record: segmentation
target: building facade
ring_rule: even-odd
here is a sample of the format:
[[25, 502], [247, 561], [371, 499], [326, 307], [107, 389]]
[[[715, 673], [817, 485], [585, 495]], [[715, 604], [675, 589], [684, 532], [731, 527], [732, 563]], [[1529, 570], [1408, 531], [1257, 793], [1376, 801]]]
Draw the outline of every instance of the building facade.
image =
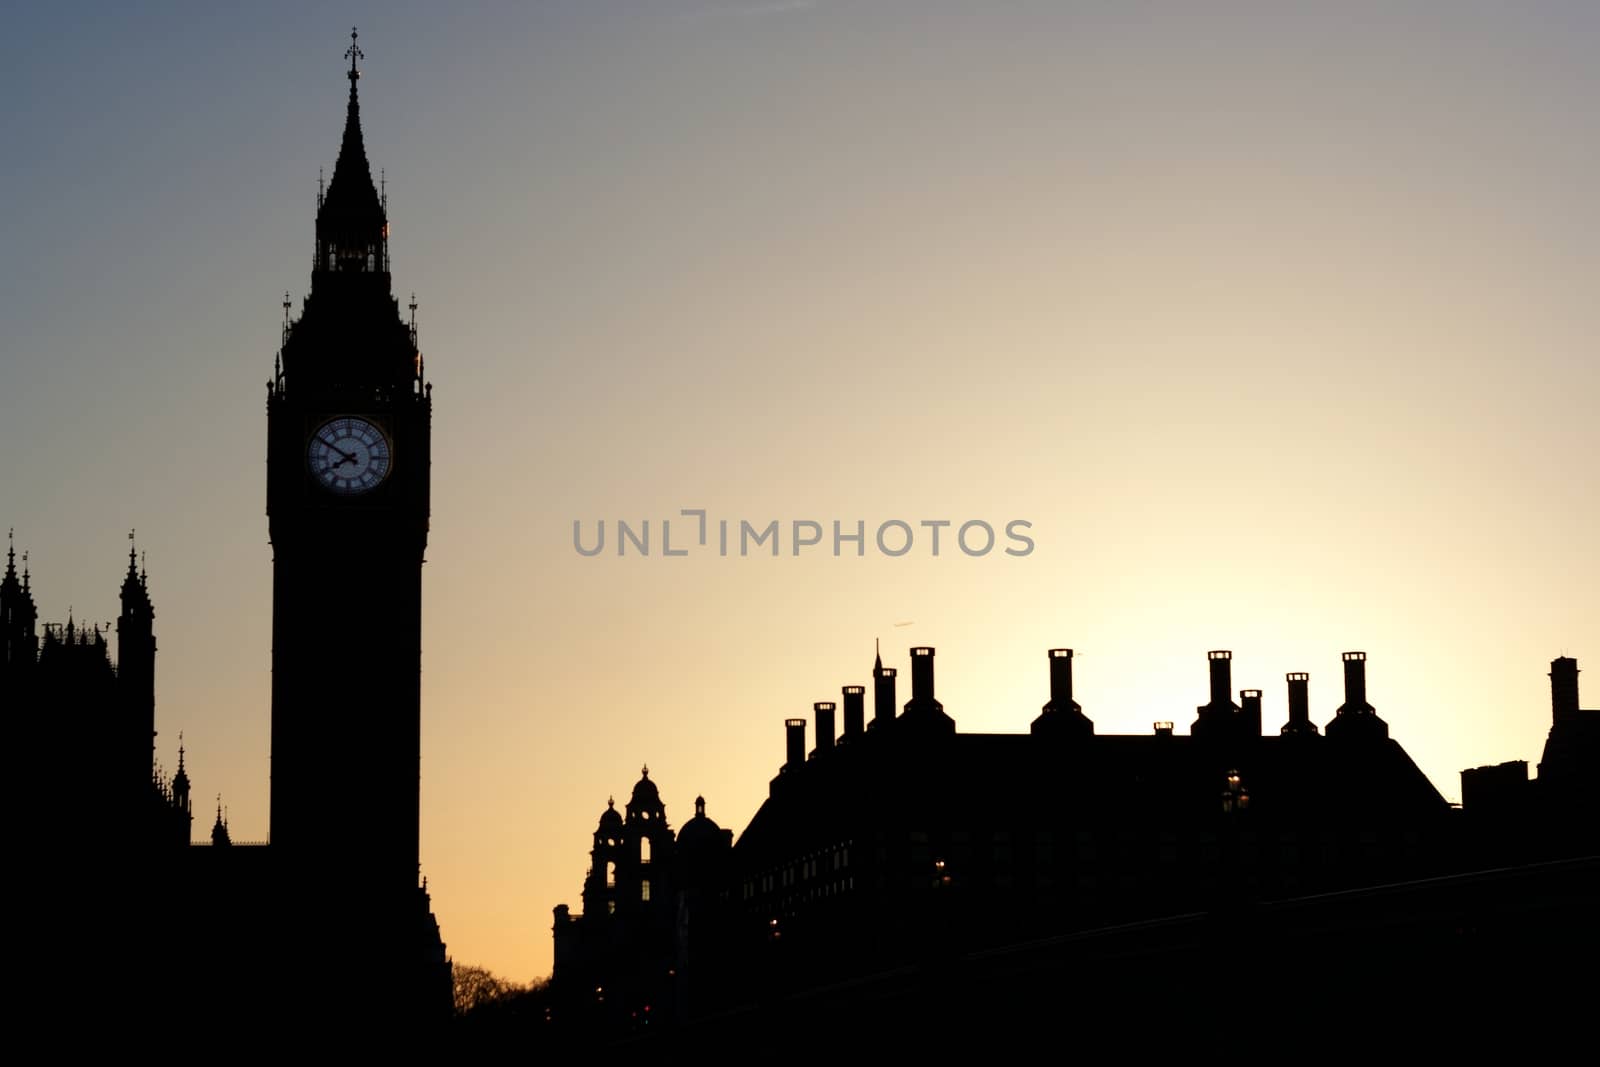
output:
[[[1232, 1018], [1235, 983], [1255, 1002], [1296, 1017], [1295, 981], [1332, 995], [1403, 974], [1416, 955], [1533, 952], [1586, 911], [1595, 853], [1593, 774], [1600, 763], [1590, 712], [1578, 708], [1575, 661], [1552, 664], [1553, 727], [1536, 783], [1521, 765], [1464, 772], [1465, 812], [1447, 803], [1395, 740], [1367, 694], [1365, 654], [1343, 653], [1344, 700], [1320, 728], [1311, 716], [1308, 673], [1287, 674], [1285, 721], [1265, 725], [1261, 690], [1233, 690], [1229, 651], [1207, 653], [1207, 697], [1184, 732], [1161, 720], [1145, 735], [1101, 735], [1073, 694], [1073, 651], [1048, 650], [1048, 698], [1025, 734], [964, 734], [936, 696], [933, 648], [910, 649], [911, 698], [900, 704], [897, 669], [873, 662], [870, 717], [866, 685], [852, 685], [785, 725], [786, 758], [762, 805], [697, 897], [694, 953], [668, 957], [657, 929], [607, 926], [607, 953], [678, 960], [676, 1013], [707, 1046], [780, 1052], [784, 1034], [826, 1018], [833, 1027], [890, 1035], [909, 1023], [922, 1036], [998, 1028], [1043, 1035], [1067, 1005], [1092, 1005], [1108, 1019], [1133, 1023], [1149, 967], [1192, 989], [1175, 1014], [1191, 1027]], [[620, 850], [616, 892], [636, 896], [626, 822], [609, 809], [597, 829], [582, 921], [557, 908], [555, 980], [576, 971], [582, 925], [608, 897], [613, 841]], [[637, 1021], [575, 1011], [568, 1021], [617, 1036]], [[1288, 984], [1257, 985], [1251, 965], [1274, 967]]]

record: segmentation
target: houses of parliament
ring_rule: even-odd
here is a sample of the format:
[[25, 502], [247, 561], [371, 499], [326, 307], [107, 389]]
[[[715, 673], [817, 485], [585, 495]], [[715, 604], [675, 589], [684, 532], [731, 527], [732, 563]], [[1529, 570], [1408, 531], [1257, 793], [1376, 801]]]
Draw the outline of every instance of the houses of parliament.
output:
[[[351, 32], [346, 118], [336, 166], [318, 199], [310, 290], [296, 319], [286, 301], [282, 342], [267, 389], [267, 508], [273, 561], [270, 844], [232, 842], [220, 802], [206, 842], [192, 843], [196, 806], [183, 747], [169, 776], [155, 761], [156, 612], [150, 582], [131, 546], [114, 635], [92, 623], [39, 624], [33, 576], [9, 544], [0, 594], [0, 701], [27, 754], [20, 797], [62, 813], [65, 820], [19, 820], [26, 869], [41, 873], [19, 886], [25, 956], [63, 974], [92, 973], [96, 1010], [133, 1020], [242, 1020], [313, 1026], [338, 1018], [399, 1036], [449, 1016], [452, 971], [419, 869], [421, 571], [428, 530], [431, 396], [413, 318], [403, 318], [391, 285], [386, 202], [373, 180], [362, 136], [358, 87], [362, 54]], [[342, 630], [339, 664], [327, 658], [324, 620], [331, 605], [365, 604], [364, 624]], [[338, 817], [332, 797], [364, 796], [368, 815], [357, 828]], [[35, 981], [40, 1013], [58, 1008], [59, 984]], [[331, 965], [361, 976], [333, 984], [317, 972]], [[326, 551], [330, 539], [361, 548], [355, 557]], [[44, 757], [70, 751], [70, 767]]]

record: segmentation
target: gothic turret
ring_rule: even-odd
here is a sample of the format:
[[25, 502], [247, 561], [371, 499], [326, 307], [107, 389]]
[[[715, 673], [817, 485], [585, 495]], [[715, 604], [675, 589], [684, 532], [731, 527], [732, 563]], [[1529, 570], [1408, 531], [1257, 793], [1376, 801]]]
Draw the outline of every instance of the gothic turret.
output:
[[20, 679], [24, 673], [30, 671], [38, 655], [37, 612], [29, 586], [25, 553], [22, 578], [17, 575], [15, 545], [8, 534], [7, 562], [4, 576], [0, 580], [0, 687]]
[[219, 794], [217, 804], [215, 821], [211, 833], [211, 842], [214, 847], [226, 847], [232, 844], [226, 817], [221, 802]]
[[149, 594], [146, 576], [139, 567], [133, 532], [129, 531], [129, 563], [120, 592], [121, 609], [117, 623], [117, 683], [120, 707], [117, 729], [120, 754], [118, 761], [131, 784], [147, 775], [154, 758], [155, 718], [154, 675], [156, 644], [153, 633], [154, 613]]

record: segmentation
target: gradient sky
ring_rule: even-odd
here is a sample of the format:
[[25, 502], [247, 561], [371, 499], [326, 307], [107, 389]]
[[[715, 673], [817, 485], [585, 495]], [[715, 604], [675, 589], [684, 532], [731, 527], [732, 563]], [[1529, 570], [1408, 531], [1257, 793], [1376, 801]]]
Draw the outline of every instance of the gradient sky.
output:
[[[876, 635], [898, 667], [911, 643], [937, 646], [939, 696], [962, 730], [1023, 731], [1047, 696], [1046, 648], [1076, 647], [1077, 697], [1102, 733], [1145, 731], [1160, 718], [1186, 729], [1206, 694], [1206, 650], [1234, 649], [1234, 688], [1261, 687], [1269, 730], [1285, 718], [1284, 672], [1308, 670], [1316, 722], [1340, 703], [1340, 652], [1367, 650], [1371, 701], [1440, 791], [1458, 799], [1461, 767], [1538, 756], [1549, 721], [1547, 662], [1563, 652], [1600, 672], [1600, 394], [1599, 6], [1574, 3], [1010, 3], [577, 1], [531, 5], [104, 6], [4, 6], [0, 55], [0, 519], [28, 550], [43, 618], [112, 619], [130, 526], [138, 528], [157, 608], [159, 752], [170, 768], [183, 729], [205, 834], [212, 795], [224, 793], [236, 839], [267, 836], [271, 558], [264, 513], [265, 399], [286, 289], [297, 304], [308, 287], [318, 167], [332, 167], [344, 114], [343, 52], [351, 23], [361, 26], [363, 119], [371, 165], [387, 171], [396, 294], [415, 292], [435, 403], [432, 530], [424, 581], [423, 863], [452, 956], [524, 980], [549, 972], [551, 906], [577, 902], [595, 818], [649, 764], [677, 826], [702, 792], [722, 825], [743, 829], [783, 756], [782, 720], [866, 678]], [[848, 556], [579, 558], [572, 521], [659, 520], [694, 506], [734, 521], [1030, 520], [1032, 556]], [[326, 816], [351, 827], [382, 816], [332, 778]]]

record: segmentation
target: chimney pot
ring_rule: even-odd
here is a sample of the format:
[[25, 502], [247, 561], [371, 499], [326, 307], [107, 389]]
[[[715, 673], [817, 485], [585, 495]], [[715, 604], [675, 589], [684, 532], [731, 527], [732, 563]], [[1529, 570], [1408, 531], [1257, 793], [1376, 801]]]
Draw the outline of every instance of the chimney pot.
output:
[[1554, 723], [1578, 713], [1580, 705], [1578, 678], [1579, 672], [1576, 659], [1568, 657], [1559, 657], [1551, 662], [1550, 674], [1552, 699], [1552, 715]]
[[1284, 735], [1307, 734], [1317, 734], [1317, 728], [1310, 718], [1309, 709], [1308, 686], [1309, 674], [1304, 672], [1291, 672], [1286, 675], [1289, 708], [1288, 721], [1280, 731]]
[[835, 740], [835, 716], [836, 706], [834, 702], [815, 702], [814, 707], [816, 722], [816, 753], [819, 755], [832, 748]]
[[1231, 707], [1231, 651], [1221, 650], [1213, 650], [1208, 653], [1210, 680], [1210, 703], [1213, 708]]
[[874, 726], [881, 728], [886, 726], [894, 720], [896, 713], [895, 709], [896, 699], [896, 669], [891, 667], [875, 667], [873, 674], [874, 694]]
[[1240, 733], [1246, 737], [1260, 737], [1262, 730], [1262, 692], [1258, 689], [1246, 689], [1240, 691], [1241, 716]]
[[934, 647], [911, 647], [910, 654], [912, 661], [912, 701], [918, 703], [935, 701], [933, 661], [935, 653]]
[[1073, 709], [1072, 649], [1058, 648], [1048, 650], [1050, 670], [1050, 699], [1053, 710], [1057, 712], [1069, 712]]
[[842, 688], [843, 704], [843, 730], [845, 738], [864, 732], [864, 701], [865, 687], [858, 685], [847, 685]]
[[786, 754], [787, 758], [784, 770], [791, 771], [801, 766], [805, 760], [805, 734], [806, 720], [802, 718], [785, 719], [786, 737]]
[[1354, 712], [1372, 710], [1367, 704], [1365, 670], [1366, 652], [1345, 652], [1342, 657], [1344, 669], [1345, 693], [1345, 707]]

